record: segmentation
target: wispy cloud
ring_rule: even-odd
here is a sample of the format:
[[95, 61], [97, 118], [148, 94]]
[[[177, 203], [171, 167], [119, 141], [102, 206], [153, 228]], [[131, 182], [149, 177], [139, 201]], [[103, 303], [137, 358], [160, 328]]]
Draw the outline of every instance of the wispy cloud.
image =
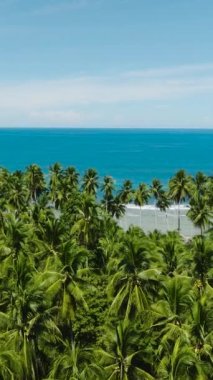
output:
[[[163, 68], [143, 71], [136, 71], [130, 75], [121, 74], [112, 76], [88, 77], [82, 77], [62, 79], [55, 80], [31, 81], [19, 83], [0, 83], [0, 124], [14, 124], [16, 119], [33, 124], [60, 124], [73, 125], [91, 122], [97, 118], [104, 123], [111, 113], [113, 117], [113, 109], [132, 104], [140, 104], [156, 102], [178, 101], [180, 99], [188, 99], [205, 94], [213, 95], [213, 64], [209, 63], [205, 65], [183, 65], [178, 67], [168, 68]], [[113, 118], [117, 123], [123, 118], [118, 115]], [[156, 112], [163, 112], [163, 107], [155, 107]], [[102, 113], [98, 117], [98, 112], [93, 110], [97, 109], [102, 108]], [[140, 72], [140, 76], [135, 74]], [[129, 117], [131, 120], [131, 110]]]
[[0, 108], [15, 107], [24, 108], [54, 106], [58, 105], [63, 106], [98, 103], [115, 103], [137, 101], [141, 102], [149, 100], [162, 99], [169, 99], [173, 97], [187, 96], [193, 94], [213, 91], [213, 75], [206, 78], [187, 79], [175, 78], [157, 78], [144, 81], [142, 78], [136, 81], [129, 78], [125, 80], [122, 76], [112, 77], [85, 77], [73, 79], [68, 79], [49, 81], [50, 80], [24, 82], [16, 84], [0, 84]]
[[170, 77], [175, 76], [182, 77], [194, 75], [201, 75], [203, 74], [208, 75], [209, 73], [213, 74], [213, 63], [204, 63], [202, 64], [188, 64], [171, 67], [166, 67], [150, 69], [147, 69], [131, 71], [124, 73], [124, 76], [128, 77], [137, 78], [143, 78], [164, 77]]
[[47, 125], [51, 124], [52, 126], [56, 125], [77, 125], [81, 122], [83, 121], [80, 114], [74, 111], [70, 110], [35, 110], [37, 111], [33, 111], [29, 112], [29, 121], [37, 126], [43, 125]]

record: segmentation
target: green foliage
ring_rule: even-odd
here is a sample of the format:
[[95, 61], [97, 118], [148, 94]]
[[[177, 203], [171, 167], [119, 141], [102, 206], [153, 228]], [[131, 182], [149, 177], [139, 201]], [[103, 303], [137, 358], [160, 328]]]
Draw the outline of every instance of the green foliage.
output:
[[[1, 168], [0, 173], [0, 372], [1, 380], [42, 380], [46, 379], [89, 380], [213, 380], [213, 239], [212, 231], [206, 232], [212, 226], [212, 179], [200, 172], [193, 179], [181, 170], [170, 180], [168, 193], [158, 179], [154, 179], [150, 188], [142, 182], [135, 191], [130, 180], [125, 181], [121, 189], [116, 191], [113, 179], [108, 176], [104, 177], [103, 184], [99, 184], [97, 172], [93, 169], [87, 170], [81, 179], [73, 166], [64, 169], [56, 162], [50, 169], [49, 183], [40, 168], [34, 164], [28, 167], [25, 172], [17, 171], [13, 173]], [[187, 242], [175, 231], [165, 234], [155, 231], [147, 235], [138, 227], [131, 227], [126, 232], [117, 225], [117, 220], [125, 211], [125, 203], [133, 200], [138, 206], [148, 203], [150, 196], [154, 196], [156, 206], [165, 211], [172, 199], [179, 204], [187, 196], [191, 206], [189, 214], [195, 225], [200, 227], [202, 233]]]

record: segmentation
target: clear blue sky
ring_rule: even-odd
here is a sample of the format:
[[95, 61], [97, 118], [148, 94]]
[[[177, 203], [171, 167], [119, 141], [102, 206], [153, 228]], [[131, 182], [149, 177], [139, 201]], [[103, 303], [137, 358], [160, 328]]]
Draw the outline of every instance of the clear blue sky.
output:
[[37, 126], [128, 127], [192, 127], [213, 128], [213, 0], [0, 0], [0, 126]]

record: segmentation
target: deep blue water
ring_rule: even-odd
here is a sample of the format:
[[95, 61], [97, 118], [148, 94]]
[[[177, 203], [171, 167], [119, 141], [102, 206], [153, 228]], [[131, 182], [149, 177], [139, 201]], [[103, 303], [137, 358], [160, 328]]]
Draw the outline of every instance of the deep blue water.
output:
[[74, 165], [81, 174], [88, 168], [96, 168], [101, 176], [110, 175], [114, 177], [118, 185], [125, 179], [130, 179], [136, 184], [142, 181], [150, 183], [153, 178], [159, 178], [165, 183], [178, 170], [183, 168], [192, 175], [201, 170], [209, 175], [213, 175], [213, 130], [150, 130], [128, 129], [65, 129], [0, 129], [0, 165], [10, 170], [23, 169], [32, 163], [38, 163], [46, 173], [49, 166], [55, 162], [60, 162], [64, 167]]

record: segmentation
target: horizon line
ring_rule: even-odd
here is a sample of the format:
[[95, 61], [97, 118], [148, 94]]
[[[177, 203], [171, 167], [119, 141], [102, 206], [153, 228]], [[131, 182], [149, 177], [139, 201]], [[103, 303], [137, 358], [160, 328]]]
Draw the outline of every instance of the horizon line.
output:
[[104, 127], [100, 127], [72, 126], [0, 126], [0, 130], [32, 130], [101, 130], [111, 130], [109, 131], [118, 130], [141, 130], [146, 131], [153, 130], [160, 131], [158, 130], [175, 131], [182, 131], [186, 130], [195, 131], [212, 131], [213, 133], [213, 127], [182, 127], [184, 126], [176, 127], [167, 127], [169, 126], [163, 127], [133, 127], [117, 126], [109, 127], [111, 126]]

